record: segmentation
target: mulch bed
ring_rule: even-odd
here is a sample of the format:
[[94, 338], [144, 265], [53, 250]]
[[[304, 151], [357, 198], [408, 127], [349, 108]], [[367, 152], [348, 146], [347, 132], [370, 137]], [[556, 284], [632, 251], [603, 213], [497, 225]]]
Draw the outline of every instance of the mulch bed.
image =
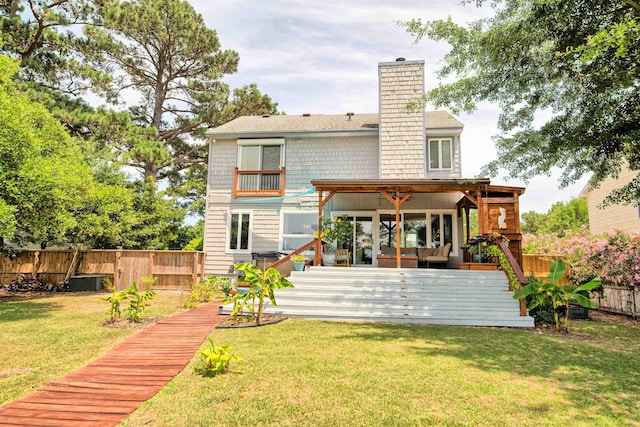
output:
[[640, 328], [640, 316], [636, 316], [635, 321], [631, 316], [627, 315], [601, 311], [591, 310], [589, 315], [590, 320], [602, 322], [607, 323], [612, 323], [626, 326], [631, 327]]
[[114, 322], [108, 320], [101, 323], [102, 327], [118, 329], [145, 329], [149, 327], [166, 318], [170, 317], [170, 315], [166, 315], [164, 316], [154, 316], [142, 318], [140, 323], [133, 322], [128, 319], [120, 319]]
[[237, 316], [233, 317], [229, 316], [217, 324], [216, 328], [226, 329], [224, 328], [242, 328], [262, 326], [276, 324], [281, 322], [287, 319], [287, 317], [273, 315], [263, 314], [261, 323], [259, 325], [255, 323], [255, 319], [250, 316]]

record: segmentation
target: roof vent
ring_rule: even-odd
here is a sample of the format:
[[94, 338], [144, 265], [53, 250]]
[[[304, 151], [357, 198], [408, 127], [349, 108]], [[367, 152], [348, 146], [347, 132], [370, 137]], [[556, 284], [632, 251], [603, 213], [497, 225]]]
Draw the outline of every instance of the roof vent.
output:
[[403, 62], [407, 60], [403, 57], [399, 57], [394, 61], [399, 62]]
[[270, 114], [269, 113], [265, 113], [261, 116], [264, 118], [269, 118], [270, 116]]
[[303, 113], [302, 116], [305, 117], [309, 117], [312, 115], [309, 113]]
[[351, 112], [347, 112], [346, 115], [348, 116], [348, 120], [351, 120], [352, 116], [354, 116], [355, 113]]

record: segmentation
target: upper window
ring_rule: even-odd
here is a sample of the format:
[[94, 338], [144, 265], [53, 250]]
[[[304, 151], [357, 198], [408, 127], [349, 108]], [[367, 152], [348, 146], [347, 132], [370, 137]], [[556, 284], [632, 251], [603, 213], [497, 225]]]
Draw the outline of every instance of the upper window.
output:
[[238, 141], [238, 168], [243, 171], [274, 171], [278, 170], [283, 166], [284, 144], [284, 139], [242, 139]]
[[453, 162], [452, 157], [453, 150], [452, 147], [453, 143], [451, 138], [442, 138], [438, 139], [428, 139], [429, 165], [430, 170], [447, 170], [452, 169]]
[[231, 212], [229, 215], [228, 227], [227, 250], [231, 252], [250, 252], [251, 216], [250, 212]]
[[276, 139], [238, 139], [238, 158], [236, 171], [234, 196], [248, 196], [252, 195], [265, 196], [280, 196], [284, 194], [284, 138]]

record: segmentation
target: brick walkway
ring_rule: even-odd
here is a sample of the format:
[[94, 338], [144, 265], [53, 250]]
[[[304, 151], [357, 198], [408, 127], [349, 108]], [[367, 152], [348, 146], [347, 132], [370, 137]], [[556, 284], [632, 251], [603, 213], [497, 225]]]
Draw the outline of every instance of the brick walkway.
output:
[[156, 393], [186, 366], [202, 343], [224, 316], [218, 314], [218, 305], [211, 303], [173, 316], [150, 327], [129, 338], [86, 366], [60, 379], [50, 382], [33, 393], [0, 408], [0, 426], [113, 426], [127, 418], [130, 413]]

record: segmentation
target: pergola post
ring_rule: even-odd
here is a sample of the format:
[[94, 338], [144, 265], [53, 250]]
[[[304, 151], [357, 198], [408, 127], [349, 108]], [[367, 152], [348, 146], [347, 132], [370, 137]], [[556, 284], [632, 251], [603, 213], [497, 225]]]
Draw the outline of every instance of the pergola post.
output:
[[400, 190], [401, 189], [397, 188], [393, 197], [383, 190], [380, 190], [380, 192], [389, 202], [393, 204], [395, 208], [396, 234], [395, 238], [396, 244], [396, 260], [397, 268], [401, 268], [401, 238], [400, 234], [401, 230], [400, 223], [400, 207], [403, 203], [407, 201], [413, 193], [412, 191], [409, 192], [403, 197], [401, 199]]

